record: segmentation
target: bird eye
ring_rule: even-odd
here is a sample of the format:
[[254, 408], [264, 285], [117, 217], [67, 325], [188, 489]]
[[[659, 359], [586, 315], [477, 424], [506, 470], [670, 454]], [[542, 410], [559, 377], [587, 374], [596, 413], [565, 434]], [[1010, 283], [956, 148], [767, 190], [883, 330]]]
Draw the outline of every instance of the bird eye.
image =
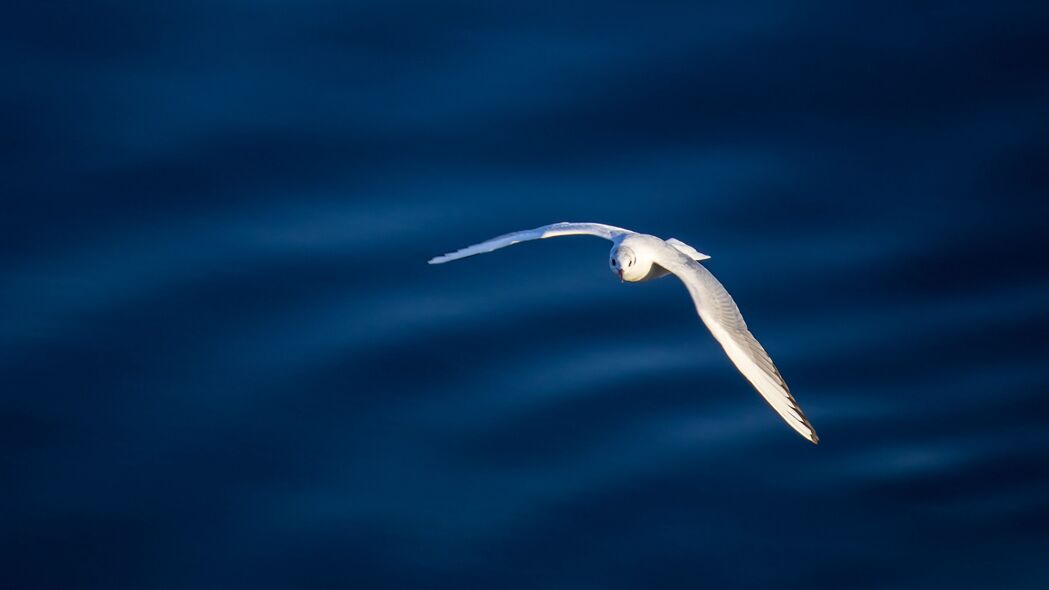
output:
[[634, 260], [631, 260], [628, 265], [631, 266], [635, 265], [634, 264]]

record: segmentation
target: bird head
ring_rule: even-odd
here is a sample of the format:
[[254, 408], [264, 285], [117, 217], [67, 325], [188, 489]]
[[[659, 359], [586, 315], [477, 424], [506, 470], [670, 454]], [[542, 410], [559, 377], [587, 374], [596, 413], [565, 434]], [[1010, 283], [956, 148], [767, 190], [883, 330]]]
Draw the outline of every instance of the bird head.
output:
[[652, 261], [645, 257], [641, 256], [633, 249], [627, 246], [620, 245], [613, 248], [610, 254], [610, 268], [621, 280], [629, 282], [635, 282], [640, 281], [647, 276], [651, 269], [652, 265]]

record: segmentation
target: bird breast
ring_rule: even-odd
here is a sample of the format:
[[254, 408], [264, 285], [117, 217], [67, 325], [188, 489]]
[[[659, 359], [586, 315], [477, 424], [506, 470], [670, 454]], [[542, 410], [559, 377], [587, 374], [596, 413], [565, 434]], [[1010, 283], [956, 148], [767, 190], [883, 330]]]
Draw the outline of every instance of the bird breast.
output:
[[643, 282], [661, 278], [671, 273], [670, 272], [658, 264], [652, 262], [648, 273], [641, 278], [632, 282]]

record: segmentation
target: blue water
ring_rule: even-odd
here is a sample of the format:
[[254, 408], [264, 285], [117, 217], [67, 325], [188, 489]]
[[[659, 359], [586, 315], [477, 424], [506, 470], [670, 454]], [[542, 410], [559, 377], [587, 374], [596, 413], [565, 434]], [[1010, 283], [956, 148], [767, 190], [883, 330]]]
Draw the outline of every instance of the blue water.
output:
[[[1044, 3], [882, 3], [863, 9], [825, 1], [737, 3], [193, 2], [22, 3], [0, 23], [4, 126], [0, 243], [0, 588], [778, 588], [1049, 588], [1049, 222], [1049, 12]], [[684, 241], [713, 256], [707, 265], [730, 290], [822, 437], [815, 447], [792, 432], [738, 374], [696, 317], [684, 288], [673, 279], [622, 286], [606, 268], [607, 243], [589, 238], [550, 239], [435, 268], [427, 258], [498, 234], [562, 220], [601, 221]]]

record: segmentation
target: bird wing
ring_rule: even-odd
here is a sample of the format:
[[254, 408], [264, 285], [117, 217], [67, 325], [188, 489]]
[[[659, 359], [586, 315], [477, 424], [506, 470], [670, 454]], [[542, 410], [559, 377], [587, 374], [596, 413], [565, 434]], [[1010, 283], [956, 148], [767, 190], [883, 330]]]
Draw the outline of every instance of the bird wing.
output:
[[687, 255], [694, 260], [699, 261], [707, 260], [711, 256], [701, 253], [694, 248], [675, 238], [670, 238], [665, 241], [678, 250]]
[[658, 255], [656, 262], [677, 276], [688, 289], [700, 317], [735, 365], [773, 408], [794, 430], [813, 443], [818, 443], [819, 439], [814, 429], [790, 392], [785, 382], [766, 351], [750, 332], [737, 306], [731, 296], [718, 280], [707, 269], [679, 251], [668, 248]]
[[439, 264], [478, 254], [489, 252], [521, 242], [552, 237], [570, 235], [592, 235], [612, 240], [634, 232], [618, 227], [596, 223], [583, 223], [561, 222], [532, 229], [519, 231], [499, 236], [429, 260], [429, 264]]

